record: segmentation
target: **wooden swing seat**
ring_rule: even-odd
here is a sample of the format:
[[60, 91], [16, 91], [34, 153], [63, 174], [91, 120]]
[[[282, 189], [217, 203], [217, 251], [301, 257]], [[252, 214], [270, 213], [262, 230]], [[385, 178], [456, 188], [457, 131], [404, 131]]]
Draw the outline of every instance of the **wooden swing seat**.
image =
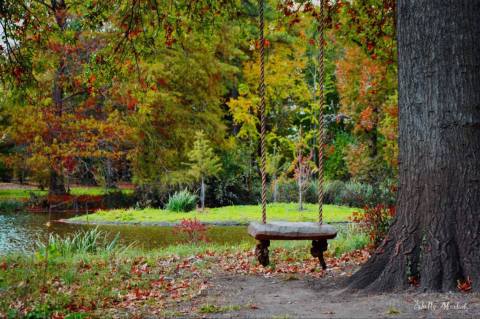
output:
[[265, 224], [257, 222], [251, 222], [248, 228], [248, 233], [257, 240], [321, 240], [332, 239], [336, 237], [337, 231], [333, 226], [326, 224], [321, 224], [313, 222], [297, 222], [275, 221], [271, 221]]
[[330, 225], [311, 222], [298, 222], [272, 221], [267, 223], [251, 222], [248, 228], [248, 233], [257, 240], [255, 253], [259, 263], [266, 267], [269, 263], [269, 252], [270, 240], [312, 240], [311, 255], [318, 258], [323, 269], [327, 268], [323, 253], [328, 247], [327, 240], [335, 238], [337, 234], [336, 229]]

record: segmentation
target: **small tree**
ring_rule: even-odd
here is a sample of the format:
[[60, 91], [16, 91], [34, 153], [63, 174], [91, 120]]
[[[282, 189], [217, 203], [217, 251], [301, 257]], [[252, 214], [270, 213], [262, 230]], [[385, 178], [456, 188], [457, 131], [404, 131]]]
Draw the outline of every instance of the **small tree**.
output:
[[210, 142], [206, 139], [205, 135], [202, 131], [198, 131], [196, 134], [193, 148], [188, 155], [190, 161], [189, 166], [189, 173], [196, 182], [201, 181], [201, 190], [200, 194], [201, 206], [203, 212], [205, 205], [205, 178], [217, 175], [221, 169], [221, 165], [219, 161], [219, 157], [215, 154], [213, 149], [210, 145]]
[[313, 172], [312, 158], [313, 154], [312, 151], [307, 157], [300, 152], [299, 152], [295, 161], [296, 163], [294, 171], [294, 177], [297, 182], [298, 189], [299, 195], [299, 209], [300, 211], [304, 210], [303, 203], [303, 195], [309, 187], [310, 179]]
[[297, 183], [299, 196], [298, 195], [299, 207], [300, 212], [304, 209], [303, 204], [303, 195], [309, 186], [310, 179], [315, 170], [315, 166], [313, 162], [312, 163], [313, 152], [310, 152], [308, 156], [304, 155], [306, 147], [304, 140], [302, 136], [302, 130], [300, 130], [299, 140], [298, 141], [295, 148], [295, 157], [290, 167], [290, 171], [294, 171], [294, 177]]

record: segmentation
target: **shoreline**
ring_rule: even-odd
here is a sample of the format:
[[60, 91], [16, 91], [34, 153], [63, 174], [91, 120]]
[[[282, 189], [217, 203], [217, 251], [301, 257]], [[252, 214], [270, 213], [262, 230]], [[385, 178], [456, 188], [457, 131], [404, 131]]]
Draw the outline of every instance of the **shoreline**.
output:
[[[94, 225], [117, 226], [144, 226], [167, 227], [173, 227], [179, 225], [181, 221], [175, 222], [165, 222], [133, 221], [85, 221], [65, 219], [54, 220], [54, 222], [77, 225]], [[250, 222], [228, 221], [206, 221], [204, 222], [200, 221], [203, 225], [218, 226], [248, 226]], [[348, 224], [352, 222], [347, 221], [341, 221], [339, 222], [331, 222], [325, 224]]]

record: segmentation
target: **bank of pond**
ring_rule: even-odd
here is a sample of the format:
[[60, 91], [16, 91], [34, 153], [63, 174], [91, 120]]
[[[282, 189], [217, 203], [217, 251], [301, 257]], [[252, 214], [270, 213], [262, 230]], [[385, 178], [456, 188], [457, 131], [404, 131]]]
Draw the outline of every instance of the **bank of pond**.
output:
[[[118, 234], [119, 242], [124, 246], [132, 245], [137, 248], [146, 249], [162, 248], [187, 244], [192, 244], [188, 234], [183, 233], [173, 226], [153, 226], [148, 223], [165, 222], [175, 225], [185, 219], [192, 220], [197, 220], [204, 223], [225, 222], [240, 225], [232, 226], [207, 225], [204, 232], [205, 240], [196, 244], [221, 245], [253, 245], [254, 241], [249, 237], [246, 231], [246, 224], [250, 221], [260, 219], [260, 206], [230, 206], [211, 209], [204, 212], [177, 213], [155, 209], [101, 211], [91, 214], [78, 216], [70, 213], [32, 213], [24, 211], [8, 212], [0, 211], [0, 254], [4, 255], [9, 253], [28, 252], [35, 250], [38, 242], [47, 241], [48, 236], [52, 234], [64, 237], [83, 231], [98, 228], [112, 238]], [[366, 243], [366, 236], [355, 231], [353, 225], [347, 223], [352, 212], [359, 210], [354, 208], [325, 205], [325, 221], [331, 223], [341, 223], [336, 225], [340, 231], [337, 242], [332, 241], [333, 251], [340, 241], [355, 241], [347, 245], [358, 247]], [[269, 217], [273, 220], [316, 221], [318, 205], [306, 205], [305, 211], [298, 211], [297, 204], [269, 204]], [[62, 222], [58, 220], [82, 221], [82, 225]], [[101, 221], [105, 222], [99, 226], [95, 224]], [[342, 251], [346, 248], [336, 248]]]

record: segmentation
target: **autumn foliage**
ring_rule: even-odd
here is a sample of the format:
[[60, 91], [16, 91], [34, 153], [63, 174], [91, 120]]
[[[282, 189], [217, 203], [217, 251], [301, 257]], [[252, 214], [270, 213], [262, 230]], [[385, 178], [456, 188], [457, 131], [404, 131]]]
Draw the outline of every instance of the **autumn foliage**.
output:
[[179, 224], [174, 227], [174, 232], [180, 234], [186, 235], [188, 243], [197, 243], [202, 241], [205, 242], [207, 241], [207, 236], [206, 234], [207, 230], [207, 226], [200, 222], [198, 219], [194, 218], [195, 219], [183, 219]]
[[387, 207], [383, 205], [378, 205], [374, 207], [368, 206], [364, 208], [363, 212], [353, 212], [351, 221], [358, 224], [362, 230], [368, 234], [370, 240], [370, 244], [372, 248], [376, 247], [384, 240], [386, 235], [388, 231], [393, 218], [395, 215], [395, 207], [391, 206]]
[[[121, 171], [125, 179], [142, 187], [196, 187], [186, 172], [186, 165], [198, 131], [204, 132], [222, 166], [222, 172], [206, 178], [218, 181], [208, 186], [207, 203], [212, 199], [217, 204], [255, 202], [258, 164], [258, 110], [259, 52], [257, 8], [229, 1], [131, 2], [127, 0], [77, 3], [68, 7], [63, 0], [50, 2], [33, 2], [30, 8], [15, 2], [6, 7], [5, 37], [19, 46], [2, 46], [0, 66], [5, 76], [0, 95], [2, 126], [9, 149], [0, 158], [14, 173], [15, 177], [23, 176], [59, 195], [66, 192], [71, 181], [79, 179], [112, 187], [117, 182]], [[318, 113], [321, 109], [325, 116], [325, 178], [374, 184], [396, 178], [398, 149], [397, 143], [398, 109], [396, 101], [396, 45], [394, 37], [393, 0], [326, 1], [325, 75], [324, 80], [325, 105], [319, 105], [318, 30], [319, 8], [315, 2], [284, 1], [267, 3], [265, 20], [267, 151], [277, 157], [278, 167], [267, 179], [292, 178], [296, 175], [287, 169], [299, 157], [294, 151], [299, 127], [303, 129], [305, 154], [311, 154], [312, 167], [318, 164]], [[317, 173], [312, 169], [312, 179]]]

